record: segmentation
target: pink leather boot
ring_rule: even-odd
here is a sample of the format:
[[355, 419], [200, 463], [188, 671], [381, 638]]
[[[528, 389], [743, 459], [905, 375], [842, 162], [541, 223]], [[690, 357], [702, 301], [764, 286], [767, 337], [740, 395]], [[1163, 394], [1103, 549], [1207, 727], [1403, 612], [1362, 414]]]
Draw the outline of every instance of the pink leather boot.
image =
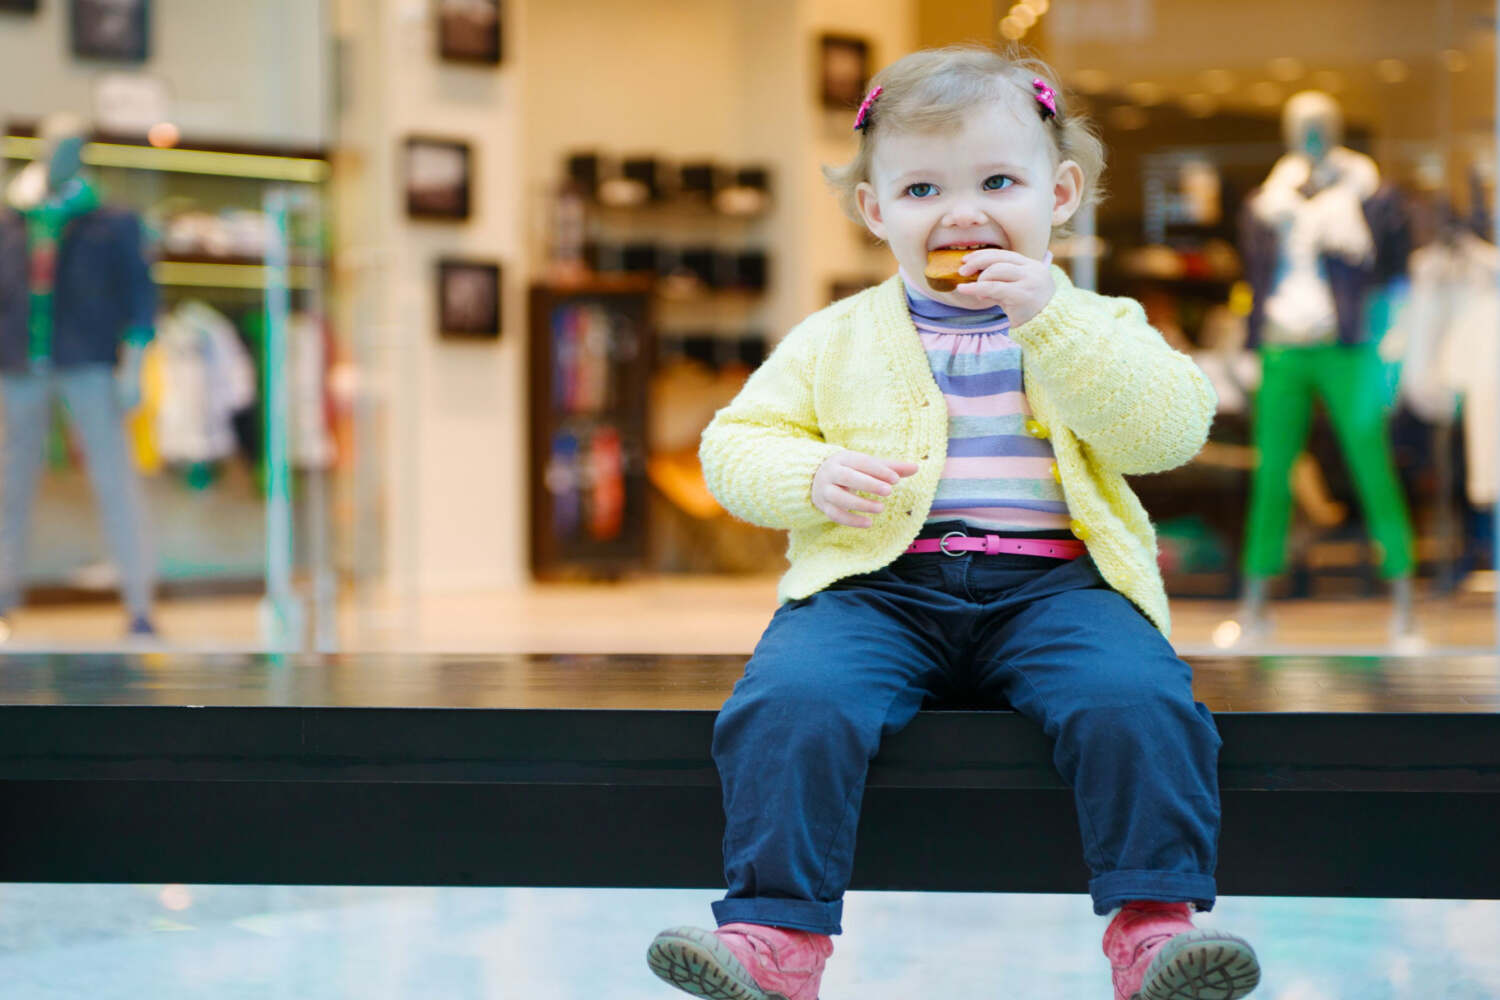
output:
[[1103, 938], [1103, 949], [1111, 964], [1116, 1000], [1236, 1000], [1249, 994], [1259, 982], [1259, 964], [1252, 947], [1241, 938], [1221, 931], [1194, 929], [1189, 904], [1132, 900], [1109, 923]]
[[821, 976], [834, 944], [828, 935], [746, 923], [731, 923], [713, 932], [690, 927], [673, 928], [659, 933], [647, 951], [648, 965], [658, 977], [686, 992], [713, 1000], [817, 1000]]

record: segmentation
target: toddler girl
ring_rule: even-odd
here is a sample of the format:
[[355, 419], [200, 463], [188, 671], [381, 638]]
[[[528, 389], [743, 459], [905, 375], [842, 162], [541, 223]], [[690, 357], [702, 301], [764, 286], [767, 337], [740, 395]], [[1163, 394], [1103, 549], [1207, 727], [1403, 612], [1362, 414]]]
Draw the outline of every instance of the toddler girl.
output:
[[[1134, 300], [1080, 291], [1050, 262], [1049, 241], [1097, 191], [1104, 151], [1087, 124], [1063, 104], [1047, 66], [973, 47], [910, 54], [880, 73], [856, 120], [861, 148], [851, 165], [826, 171], [849, 212], [889, 246], [899, 270], [890, 280], [819, 311], [794, 328], [704, 433], [700, 456], [711, 490], [729, 511], [749, 521], [790, 531], [789, 568], [779, 586], [780, 605], [717, 721], [712, 745], [724, 795], [726, 897], [714, 904], [717, 931], [678, 927], [658, 935], [647, 954], [655, 974], [690, 994], [724, 1000], [813, 1000], [840, 921], [867, 768], [883, 736], [904, 727], [928, 698], [966, 697], [1015, 708], [1055, 740], [1055, 764], [1075, 795], [1095, 912], [1112, 917], [1103, 935], [1117, 999], [1241, 998], [1260, 978], [1254, 950], [1237, 936], [1193, 928], [1191, 912], [1212, 907], [1220, 814], [1216, 770], [1220, 740], [1208, 709], [1193, 700], [1190, 669], [1167, 642], [1168, 605], [1155, 560], [1154, 530], [1123, 476], [1172, 469], [1201, 449], [1216, 405], [1209, 383], [1190, 360], [1167, 346]], [[957, 286], [940, 292], [923, 277], [931, 250], [966, 249]]]

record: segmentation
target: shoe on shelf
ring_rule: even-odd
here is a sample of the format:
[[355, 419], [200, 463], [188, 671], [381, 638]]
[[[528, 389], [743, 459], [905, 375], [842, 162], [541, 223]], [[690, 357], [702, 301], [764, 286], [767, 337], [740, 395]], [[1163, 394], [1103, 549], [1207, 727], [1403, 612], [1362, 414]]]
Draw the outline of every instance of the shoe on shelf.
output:
[[648, 949], [647, 964], [658, 977], [685, 992], [712, 1000], [816, 1000], [824, 967], [833, 947], [830, 936], [804, 931], [744, 923], [730, 923], [713, 932], [691, 927], [672, 928], [659, 933]]
[[1223, 931], [1194, 928], [1189, 903], [1134, 901], [1126, 904], [1110, 923], [1104, 934], [1103, 949], [1111, 964], [1116, 1000], [1236, 1000], [1249, 994], [1259, 984], [1260, 968], [1253, 948], [1245, 940]]

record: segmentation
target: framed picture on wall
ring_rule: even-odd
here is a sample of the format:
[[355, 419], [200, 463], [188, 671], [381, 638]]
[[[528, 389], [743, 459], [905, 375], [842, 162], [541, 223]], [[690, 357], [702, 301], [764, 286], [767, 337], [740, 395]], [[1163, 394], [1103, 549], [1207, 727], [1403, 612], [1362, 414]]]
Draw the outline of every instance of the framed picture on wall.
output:
[[501, 334], [501, 268], [496, 262], [448, 259], [438, 261], [438, 283], [437, 292], [439, 333], [445, 337], [495, 339]]
[[415, 218], [463, 220], [470, 216], [472, 196], [472, 149], [465, 141], [416, 137], [409, 137], [405, 143], [405, 189], [407, 214]]
[[858, 107], [864, 96], [870, 76], [870, 51], [868, 42], [860, 37], [827, 34], [820, 38], [820, 76], [822, 104], [827, 108], [852, 110]]
[[145, 62], [150, 55], [150, 0], [71, 0], [71, 43], [73, 52], [77, 57], [132, 62]]
[[501, 61], [501, 0], [436, 0], [437, 30], [440, 57], [445, 61], [497, 64]]

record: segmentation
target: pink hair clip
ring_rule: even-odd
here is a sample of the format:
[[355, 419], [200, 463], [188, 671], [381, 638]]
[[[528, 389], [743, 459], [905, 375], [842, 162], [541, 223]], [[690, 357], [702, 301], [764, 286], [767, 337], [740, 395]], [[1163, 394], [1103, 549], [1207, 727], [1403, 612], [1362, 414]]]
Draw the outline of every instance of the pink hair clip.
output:
[[1057, 114], [1056, 105], [1056, 93], [1042, 78], [1038, 77], [1032, 81], [1036, 99], [1043, 108], [1043, 118], [1055, 118]]
[[883, 86], [876, 86], [863, 100], [859, 107], [853, 127], [855, 131], [861, 131], [867, 128], [870, 123], [869, 118], [869, 113], [875, 100], [883, 93]]

